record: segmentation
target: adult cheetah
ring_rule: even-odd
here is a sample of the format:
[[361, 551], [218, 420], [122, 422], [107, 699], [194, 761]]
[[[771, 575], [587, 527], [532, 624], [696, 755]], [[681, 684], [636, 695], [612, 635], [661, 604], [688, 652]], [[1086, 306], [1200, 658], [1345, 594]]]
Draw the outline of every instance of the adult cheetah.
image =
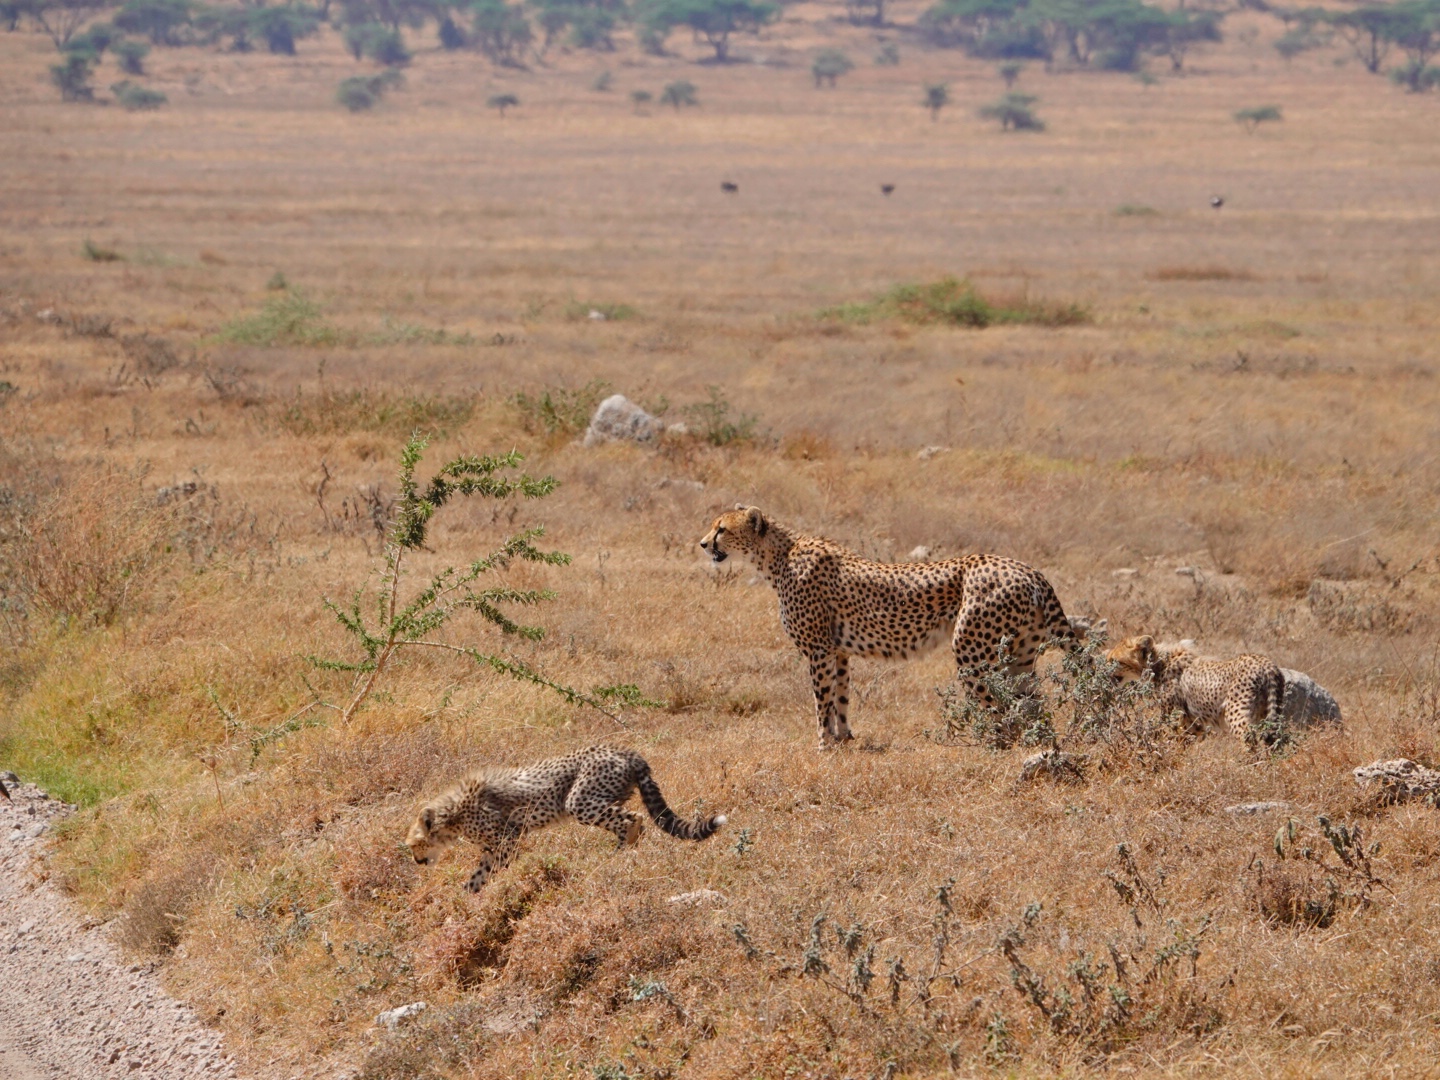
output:
[[723, 814], [684, 822], [669, 808], [644, 758], [633, 750], [595, 745], [563, 757], [545, 760], [523, 768], [488, 768], [474, 771], [449, 790], [423, 806], [405, 840], [416, 862], [426, 864], [445, 846], [462, 836], [486, 849], [479, 867], [469, 878], [466, 889], [478, 893], [493, 872], [510, 861], [523, 834], [567, 817], [614, 832], [621, 848], [637, 843], [644, 826], [638, 814], [622, 808], [637, 787], [645, 807], [656, 826], [673, 837], [698, 841], [706, 839], [727, 821]]
[[1285, 681], [1280, 668], [1269, 658], [1255, 654], [1244, 654], [1225, 659], [1198, 656], [1190, 641], [1172, 645], [1157, 644], [1149, 635], [1130, 637], [1106, 653], [1106, 658], [1115, 665], [1115, 679], [1121, 683], [1151, 677], [1160, 690], [1162, 707], [1182, 712], [1194, 727], [1202, 729], [1222, 725], [1241, 741], [1275, 743], [1284, 730]]
[[[997, 669], [1016, 675], [1032, 673], [1037, 654], [1053, 640], [1073, 647], [1077, 638], [1049, 582], [1038, 571], [1016, 560], [993, 554], [975, 554], [933, 563], [886, 564], [866, 559], [827, 539], [798, 534], [770, 519], [755, 506], [740, 506], [717, 517], [700, 545], [717, 564], [736, 552], [744, 553], [777, 591], [782, 626], [809, 662], [821, 748], [852, 738], [847, 717], [850, 656], [904, 659], [927, 651], [949, 636], [961, 681], [972, 696], [991, 708], [997, 703], [981, 675]], [[1002, 640], [1009, 644], [1002, 663]]]

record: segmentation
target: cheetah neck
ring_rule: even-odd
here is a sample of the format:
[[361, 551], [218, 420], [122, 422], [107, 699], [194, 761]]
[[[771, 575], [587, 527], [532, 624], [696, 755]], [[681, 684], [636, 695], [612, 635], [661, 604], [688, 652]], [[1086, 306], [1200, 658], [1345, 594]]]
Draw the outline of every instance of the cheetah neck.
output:
[[748, 553], [759, 572], [770, 584], [775, 585], [783, 576], [787, 560], [797, 538], [792, 532], [783, 526], [771, 522], [767, 531], [758, 548]]

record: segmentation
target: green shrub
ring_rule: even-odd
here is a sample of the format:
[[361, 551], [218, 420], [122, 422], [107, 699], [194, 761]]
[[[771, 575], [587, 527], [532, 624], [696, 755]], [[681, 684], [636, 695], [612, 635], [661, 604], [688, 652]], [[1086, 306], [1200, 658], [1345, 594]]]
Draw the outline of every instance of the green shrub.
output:
[[114, 18], [115, 25], [126, 32], [145, 35], [156, 45], [178, 46], [184, 43], [185, 37], [184, 31], [190, 26], [195, 5], [189, 0], [128, 0]]
[[454, 51], [465, 47], [468, 43], [467, 35], [455, 22], [451, 16], [447, 14], [440, 22], [438, 28], [438, 35], [442, 48], [450, 51]]
[[815, 58], [812, 64], [812, 73], [817, 89], [827, 84], [833, 89], [836, 85], [837, 78], [853, 70], [854, 64], [844, 52], [838, 49], [830, 48], [821, 51]]
[[936, 84], [926, 84], [924, 88], [924, 97], [922, 102], [931, 112], [932, 121], [937, 121], [941, 109], [950, 102], [948, 84], [938, 83]]
[[150, 45], [138, 40], [122, 40], [114, 44], [113, 49], [122, 71], [128, 74], [140, 76], [145, 74], [144, 67], [144, 61], [151, 49]]
[[511, 93], [504, 93], [490, 96], [487, 100], [487, 107], [496, 109], [502, 119], [509, 107], [519, 107], [520, 102], [517, 96]]
[[679, 80], [666, 85], [660, 99], [661, 104], [671, 105], [677, 112], [684, 106], [698, 106], [698, 101], [696, 87], [687, 80]]
[[580, 388], [572, 389], [562, 387], [546, 388], [534, 397], [524, 393], [518, 393], [509, 400], [520, 413], [522, 424], [530, 434], [544, 434], [551, 437], [570, 437], [578, 434], [586, 429], [597, 405], [610, 393], [611, 385], [603, 380], [595, 380]]
[[66, 52], [62, 64], [50, 66], [51, 80], [61, 92], [63, 100], [67, 102], [93, 101], [94, 97], [94, 88], [90, 81], [93, 75], [93, 70], [98, 60], [97, 56], [90, 52]]
[[1426, 65], [1418, 60], [1412, 60], [1401, 67], [1393, 69], [1389, 72], [1389, 78], [1396, 85], [1411, 93], [1420, 93], [1440, 85], [1440, 67]]
[[947, 277], [934, 283], [897, 285], [875, 301], [845, 305], [821, 312], [822, 316], [863, 323], [886, 319], [922, 324], [936, 324], [982, 328], [997, 324], [1025, 324], [1056, 327], [1084, 324], [1093, 320], [1089, 309], [1077, 304], [1060, 304], [1023, 298], [998, 302], [989, 300], [979, 294], [968, 280]]
[[874, 62], [877, 66], [899, 66], [901, 58], [898, 46], [894, 43], [884, 43], [875, 55]]
[[591, 83], [591, 89], [596, 92], [609, 92], [613, 87], [613, 72], [606, 70], [599, 73]]
[[359, 112], [367, 110], [379, 103], [386, 89], [403, 84], [403, 77], [393, 69], [376, 75], [351, 77], [342, 81], [337, 91], [337, 101], [352, 112]]
[[1005, 95], [997, 101], [980, 109], [979, 116], [983, 119], [999, 120], [1003, 131], [1043, 131], [1045, 124], [1035, 116], [1030, 107], [1038, 99], [1033, 95], [1012, 92]]
[[1116, 208], [1115, 212], [1116, 216], [1130, 216], [1141, 217], [1158, 216], [1158, 211], [1147, 205], [1126, 203]]
[[125, 80], [111, 86], [111, 90], [119, 104], [128, 111], [142, 111], [155, 110], [167, 103], [168, 99], [163, 93], [130, 81]]
[[379, 63], [393, 67], [404, 66], [410, 62], [411, 56], [400, 33], [380, 23], [369, 22], [346, 26], [344, 40], [347, 48], [356, 60], [369, 57]]
[[653, 95], [650, 91], [642, 89], [632, 90], [630, 96], [635, 113], [641, 112], [644, 106], [653, 100]]
[[110, 262], [123, 260], [123, 256], [113, 249], [104, 248], [100, 247], [87, 238], [83, 243], [81, 253], [86, 260], [96, 262]]
[[1019, 61], [1013, 60], [1001, 64], [997, 70], [1005, 85], [1007, 90], [1013, 87], [1023, 70], [1024, 64]]
[[1269, 121], [1280, 121], [1283, 117], [1279, 106], [1270, 105], [1239, 110], [1234, 115], [1234, 119], [1246, 127], [1247, 132], [1253, 133], [1261, 123]]
[[285, 345], [313, 346], [335, 344], [340, 339], [336, 329], [324, 319], [321, 306], [294, 289], [269, 300], [258, 314], [231, 321], [218, 332], [218, 340], [235, 344], [270, 347]]
[[708, 400], [683, 407], [680, 411], [687, 418], [694, 434], [715, 446], [724, 446], [739, 442], [748, 442], [755, 439], [758, 417], [748, 414], [732, 414], [732, 407], [719, 386], [707, 386]]

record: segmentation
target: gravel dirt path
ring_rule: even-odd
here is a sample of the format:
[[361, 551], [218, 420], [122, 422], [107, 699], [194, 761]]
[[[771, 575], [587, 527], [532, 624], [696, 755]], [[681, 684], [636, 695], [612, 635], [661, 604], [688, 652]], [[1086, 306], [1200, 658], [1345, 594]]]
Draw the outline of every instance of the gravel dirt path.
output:
[[112, 941], [107, 928], [86, 918], [57, 888], [44, 880], [38, 861], [49, 825], [72, 809], [33, 786], [5, 779], [11, 800], [0, 797], [0, 1080], [137, 1080], [188, 1080], [197, 1076], [238, 1080], [237, 1071], [224, 1051], [219, 1035], [201, 1024], [189, 1007], [168, 997], [147, 965], [129, 963]]

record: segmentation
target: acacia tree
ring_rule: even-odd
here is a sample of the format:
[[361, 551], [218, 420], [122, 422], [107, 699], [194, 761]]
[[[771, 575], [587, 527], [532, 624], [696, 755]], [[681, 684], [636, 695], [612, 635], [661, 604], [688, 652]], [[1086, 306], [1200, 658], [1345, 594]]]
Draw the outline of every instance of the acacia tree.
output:
[[737, 33], [756, 33], [779, 16], [779, 6], [767, 0], [652, 0], [640, 15], [645, 28], [662, 39], [673, 28], [683, 26], [690, 28], [696, 39], [705, 41], [714, 51], [716, 62], [728, 62], [731, 35]]
[[57, 49], [63, 50], [83, 25], [98, 13], [111, 5], [107, 0], [30, 0], [26, 7], [26, 12], [51, 39]]
[[533, 30], [523, 10], [502, 0], [474, 0], [471, 6], [474, 45], [497, 66], [522, 67], [523, 52], [533, 41]]
[[922, 103], [930, 110], [932, 122], [937, 121], [940, 110], [950, 102], [948, 84], [939, 83], [925, 85], [925, 96]]
[[[514, 473], [523, 460], [516, 451], [494, 457], [461, 457], [444, 464], [423, 489], [414, 476], [428, 441], [417, 433], [408, 440], [401, 454], [400, 493], [387, 534], [378, 591], [371, 595], [359, 588], [345, 607], [326, 599], [325, 605], [356, 644], [361, 655], [353, 660], [309, 657], [317, 668], [354, 676], [343, 705], [316, 701], [338, 713], [347, 723], [367, 700], [379, 680], [401, 653], [419, 649], [446, 652], [506, 676], [551, 690], [573, 704], [590, 705], [610, 715], [607, 704], [649, 705], [634, 685], [598, 687], [586, 693], [551, 680], [522, 659], [448, 641], [437, 635], [457, 616], [470, 611], [505, 636], [534, 642], [543, 639], [544, 629], [516, 622], [503, 609], [508, 606], [533, 606], [554, 598], [548, 590], [520, 590], [507, 585], [481, 586], [481, 580], [520, 561], [563, 567], [571, 561], [567, 554], [537, 548], [534, 542], [544, 535], [543, 528], [533, 528], [507, 538], [499, 548], [461, 568], [443, 568], [418, 588], [406, 588], [408, 558], [425, 547], [429, 522], [453, 498], [476, 496], [500, 500], [516, 495], [539, 500], [559, 486], [554, 478]], [[365, 610], [373, 604], [373, 617]]]

